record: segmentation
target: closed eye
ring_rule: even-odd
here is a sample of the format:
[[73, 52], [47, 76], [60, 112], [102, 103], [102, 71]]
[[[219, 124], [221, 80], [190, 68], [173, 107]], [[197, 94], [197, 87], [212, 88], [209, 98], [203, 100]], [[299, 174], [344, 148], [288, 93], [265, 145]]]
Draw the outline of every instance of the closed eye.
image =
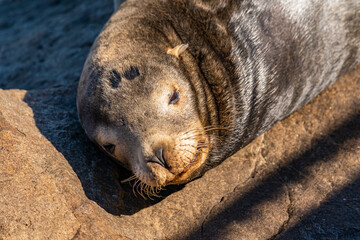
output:
[[178, 102], [179, 98], [179, 94], [177, 90], [174, 90], [170, 98], [169, 104], [176, 104]]
[[103, 146], [106, 151], [111, 154], [113, 154], [115, 150], [115, 145], [111, 144], [104, 144]]

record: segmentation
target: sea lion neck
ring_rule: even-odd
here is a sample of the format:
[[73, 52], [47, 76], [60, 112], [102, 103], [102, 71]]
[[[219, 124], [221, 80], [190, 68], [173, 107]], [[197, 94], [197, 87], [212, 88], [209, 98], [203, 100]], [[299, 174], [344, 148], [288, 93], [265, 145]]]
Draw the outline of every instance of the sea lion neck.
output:
[[[183, 55], [180, 60], [180, 66], [183, 73], [192, 85], [197, 99], [197, 106], [200, 113], [200, 117], [205, 128], [209, 129], [209, 135], [214, 137], [213, 141], [218, 146], [224, 145], [229, 139], [234, 126], [232, 120], [234, 116], [233, 114], [235, 106], [235, 99], [228, 94], [233, 91], [232, 87], [230, 83], [229, 75], [226, 71], [222, 72], [224, 67], [220, 57], [209, 51], [207, 56], [201, 56], [189, 50], [189, 52]], [[218, 70], [215, 74], [208, 68], [211, 66], [217, 66]]]
[[[216, 144], [223, 154], [230, 151], [225, 147], [230, 139], [235, 126], [234, 121], [236, 110], [235, 103], [236, 87], [233, 80], [237, 77], [234, 74], [235, 70], [229, 58], [232, 47], [231, 37], [228, 32], [227, 28], [230, 4], [220, 4], [223, 8], [216, 12], [210, 12], [203, 8], [205, 4], [195, 4], [197, 6], [186, 12], [177, 11], [180, 3], [173, 0], [171, 9], [181, 15], [184, 21], [179, 22], [170, 15], [167, 24], [164, 24], [164, 32], [172, 46], [184, 43], [189, 45], [188, 49], [180, 56], [179, 61], [183, 72], [188, 75], [189, 82], [191, 81], [197, 92], [202, 92], [202, 94], [198, 94], [199, 109], [202, 110], [202, 114], [204, 125], [211, 128], [221, 130], [212, 132], [217, 138]], [[191, 34], [187, 29], [192, 29]]]

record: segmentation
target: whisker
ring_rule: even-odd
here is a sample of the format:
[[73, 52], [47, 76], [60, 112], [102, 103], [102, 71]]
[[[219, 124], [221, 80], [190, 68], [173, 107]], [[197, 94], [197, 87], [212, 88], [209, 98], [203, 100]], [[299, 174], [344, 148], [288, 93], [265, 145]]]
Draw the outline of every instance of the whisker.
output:
[[145, 199], [146, 199], [146, 198], [143, 193], [142, 191], [143, 189], [142, 190], [144, 183], [142, 182], [141, 181], [139, 185], [138, 183], [137, 191], [142, 198]]
[[151, 196], [157, 197], [161, 197], [156, 193], [159, 193], [154, 190], [158, 188], [154, 186], [151, 186], [150, 191]]
[[135, 179], [137, 179], [136, 175], [134, 175], [130, 176], [130, 177], [125, 179], [120, 182], [123, 183], [129, 182]]
[[191, 147], [192, 149], [196, 149], [198, 150], [206, 148], [208, 148], [208, 146], [205, 142], [204, 144], [198, 144], [197, 146], [190, 144], [186, 144], [180, 145], [178, 146], [187, 147]]
[[[182, 140], [186, 140], [193, 139], [200, 137], [203, 137], [204, 134], [202, 133], [198, 133], [200, 134], [196, 134], [184, 136], [180, 139]], [[214, 139], [221, 140], [221, 137], [216, 135], [210, 136]]]
[[149, 194], [149, 188], [150, 186], [144, 183], [143, 182], [142, 190], [141, 188], [142, 192], [148, 197], [145, 197], [145, 199], [148, 198], [152, 200], [153, 200]]
[[159, 192], [163, 190], [163, 187], [161, 186], [157, 187], [156, 188], [156, 192], [155, 190], [156, 194], [161, 193]]
[[[134, 174], [128, 178], [121, 181], [121, 183], [129, 182], [132, 187], [132, 191], [135, 196], [136, 196], [140, 195], [144, 200], [148, 199], [155, 200], [151, 197], [161, 197], [159, 194], [163, 188], [162, 186], [153, 186], [149, 185], [144, 182]], [[135, 180], [132, 184], [131, 181], [133, 181], [134, 180]]]
[[194, 148], [198, 147], [192, 144], [180, 144], [182, 145], [177, 145], [181, 147], [185, 147], [189, 146]]
[[208, 126], [210, 127], [206, 127], [205, 126], [204, 131], [207, 131], [220, 130], [231, 131], [227, 128], [223, 127], [214, 127]]
[[140, 179], [137, 179], [132, 187], [133, 194], [136, 196], [137, 195], [135, 189], [137, 185], [140, 181]]
[[[191, 151], [187, 149], [184, 149], [181, 151], [192, 154], [193, 155], [194, 155], [198, 153], [207, 153], [201, 149], [198, 149], [194, 152]], [[186, 156], [185, 154], [184, 156]]]

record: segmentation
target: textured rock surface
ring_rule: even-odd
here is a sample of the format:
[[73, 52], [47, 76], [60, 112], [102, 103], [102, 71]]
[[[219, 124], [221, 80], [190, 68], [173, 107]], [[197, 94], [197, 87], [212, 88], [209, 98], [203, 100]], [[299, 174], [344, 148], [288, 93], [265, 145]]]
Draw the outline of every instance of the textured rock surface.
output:
[[[18, 1], [2, 0], [0, 6], [0, 83], [3, 88], [21, 88], [34, 90], [0, 90], [0, 239], [226, 239], [360, 239], [360, 67], [343, 78], [309, 104], [275, 126], [217, 167], [209, 171], [202, 177], [184, 186], [167, 188], [162, 199], [146, 200], [133, 194], [131, 184], [119, 182], [130, 176], [128, 172], [116, 165], [93, 145], [84, 134], [77, 120], [75, 102], [76, 82], [90, 44], [111, 12], [111, 1], [94, 1], [90, 4], [79, 1]], [[38, 40], [33, 40], [41, 31], [49, 32]], [[72, 49], [83, 49], [74, 55], [65, 55]], [[50, 40], [60, 36], [64, 38], [51, 45]], [[35, 48], [40, 41], [44, 44], [43, 50]], [[52, 63], [52, 59], [59, 59], [60, 65]], [[39, 55], [44, 57], [45, 61], [40, 61]], [[77, 35], [81, 28], [82, 38]], [[17, 40], [22, 48], [17, 49]], [[90, 42], [85, 46], [81, 47], [84, 42]]]

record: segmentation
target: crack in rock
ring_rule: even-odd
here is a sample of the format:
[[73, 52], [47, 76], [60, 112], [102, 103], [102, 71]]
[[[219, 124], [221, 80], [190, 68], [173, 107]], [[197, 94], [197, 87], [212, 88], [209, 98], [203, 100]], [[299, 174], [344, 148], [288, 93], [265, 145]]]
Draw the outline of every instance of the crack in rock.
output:
[[287, 193], [289, 201], [289, 203], [286, 212], [288, 217], [284, 221], [280, 227], [277, 233], [276, 233], [271, 237], [267, 240], [273, 240], [278, 239], [278, 238], [285, 230], [293, 215], [293, 206], [292, 193], [290, 187], [287, 187]]
[[[212, 213], [215, 208], [222, 202], [224, 201], [225, 197], [226, 196], [222, 196], [220, 200], [221, 201], [219, 201], [215, 204], [214, 204], [208, 213], [205, 217], [201, 225], [200, 238], [201, 239], [203, 239], [204, 230], [204, 226], [206, 222], [207, 222], [209, 217]], [[236, 189], [234, 188], [232, 192]], [[226, 195], [228, 195], [227, 193]]]
[[81, 225], [80, 225], [77, 230], [73, 237], [72, 236], [71, 240], [77, 239], [80, 235]]

